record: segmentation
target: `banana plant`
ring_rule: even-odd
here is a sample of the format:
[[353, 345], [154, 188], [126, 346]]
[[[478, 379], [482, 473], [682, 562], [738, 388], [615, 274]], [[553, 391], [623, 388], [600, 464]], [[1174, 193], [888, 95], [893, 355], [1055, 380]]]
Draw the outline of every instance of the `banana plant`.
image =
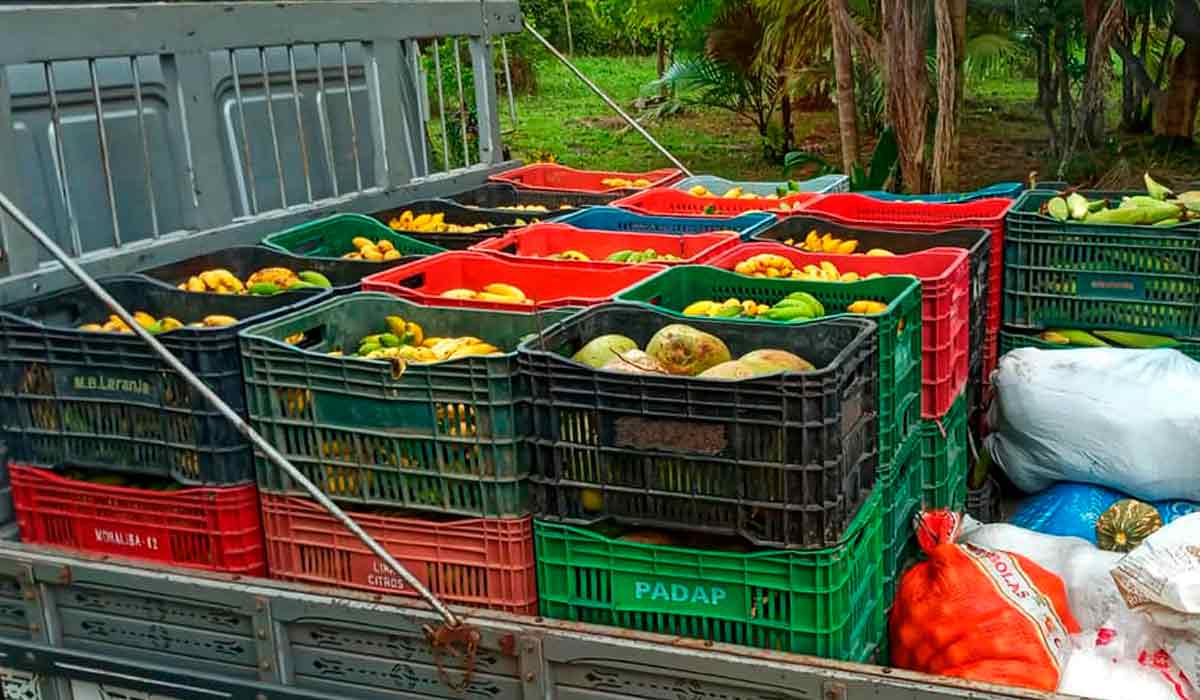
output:
[[[872, 191], [882, 189], [897, 172], [898, 149], [894, 134], [890, 127], [882, 132], [873, 152], [870, 164], [866, 170], [856, 164], [849, 181], [851, 191]], [[824, 158], [818, 154], [806, 151], [792, 151], [785, 156], [783, 174], [786, 179], [795, 169], [807, 165], [817, 165], [817, 176], [838, 173], [837, 169]]]

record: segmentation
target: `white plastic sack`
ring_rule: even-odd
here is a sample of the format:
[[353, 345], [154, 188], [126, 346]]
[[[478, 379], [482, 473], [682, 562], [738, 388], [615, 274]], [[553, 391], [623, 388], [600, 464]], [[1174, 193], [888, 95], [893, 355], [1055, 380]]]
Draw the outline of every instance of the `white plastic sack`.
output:
[[1154, 533], [1118, 562], [1111, 574], [1124, 600], [1130, 608], [1148, 617], [1159, 630], [1161, 645], [1182, 668], [1194, 685], [1200, 684], [1200, 512], [1178, 519]]
[[1147, 501], [1170, 499], [1200, 500], [1200, 378], [1200, 364], [1173, 350], [1124, 350], [1105, 348], [1054, 350], [1023, 348], [1005, 354], [991, 378], [997, 393], [988, 419], [994, 431], [984, 442], [992, 458], [1021, 490], [1032, 493], [1044, 490], [1056, 482], [1073, 481], [1110, 487]]
[[1101, 550], [1082, 538], [1047, 535], [1004, 523], [981, 524], [967, 515], [959, 541], [987, 548], [1020, 554], [1060, 577], [1066, 586], [1069, 608], [1083, 630], [1094, 630], [1113, 625], [1131, 637], [1144, 633], [1147, 622], [1129, 611], [1110, 573], [1121, 558], [1121, 554]]
[[1193, 700], [1195, 695], [1188, 680], [1165, 653], [1152, 654], [1140, 650], [1136, 640], [1125, 639], [1120, 633], [1110, 629], [1104, 629], [1096, 633], [1079, 635], [1074, 638], [1075, 645], [1065, 667], [1058, 689], [1059, 693], [1103, 700]]

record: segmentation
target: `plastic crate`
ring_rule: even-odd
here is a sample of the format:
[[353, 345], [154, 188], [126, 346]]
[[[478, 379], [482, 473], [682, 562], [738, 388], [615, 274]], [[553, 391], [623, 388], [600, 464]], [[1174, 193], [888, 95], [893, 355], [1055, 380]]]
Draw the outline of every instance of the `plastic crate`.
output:
[[[989, 231], [991, 251], [988, 270], [987, 325], [984, 338], [986, 344], [989, 331], [994, 336], [1000, 326], [1002, 272], [1004, 264], [1005, 214], [1015, 205], [1012, 199], [992, 198], [960, 203], [940, 203], [883, 202], [858, 194], [827, 195], [806, 208], [806, 214], [824, 218], [831, 217], [840, 223], [871, 228], [887, 228], [935, 233], [964, 228], [983, 228]], [[984, 348], [984, 376], [990, 373], [989, 358], [994, 360], [995, 348], [993, 344]]]
[[[565, 262], [548, 260], [504, 259], [482, 252], [465, 251], [444, 253], [367, 277], [363, 281], [363, 290], [385, 292], [426, 305], [524, 312], [540, 309], [569, 306], [588, 306], [609, 301], [619, 292], [666, 267], [654, 264], [615, 266], [609, 263]], [[457, 288], [480, 290], [490, 283], [505, 283], [519, 287], [535, 303], [528, 305], [441, 297], [442, 292]]]
[[265, 575], [266, 568], [257, 490], [254, 484], [213, 488], [193, 488], [171, 491], [104, 485], [66, 478], [48, 470], [15, 463], [10, 466], [15, 510], [23, 542], [61, 547], [96, 554], [106, 554], [154, 561], [182, 567], [257, 576]]
[[[476, 245], [471, 249], [513, 260], [544, 259], [567, 250], [578, 251], [588, 256], [592, 264], [608, 264], [619, 268], [628, 263], [606, 261], [607, 256], [622, 250], [643, 251], [651, 248], [661, 254], [671, 254], [681, 259], [677, 261], [653, 261], [653, 264], [664, 265], [698, 264], [740, 243], [739, 235], [732, 231], [691, 235], [623, 233], [582, 229], [564, 223], [545, 223], [532, 225]], [[573, 261], [558, 261], [569, 264]]]
[[[734, 187], [739, 187], [748, 192], [763, 196], [775, 196], [781, 187], [787, 189], [788, 181], [736, 181], [712, 175], [700, 175], [685, 178], [670, 185], [674, 189], [687, 191], [696, 186], [701, 186], [719, 197]], [[827, 175], [797, 182], [799, 189], [794, 192], [818, 194], [849, 191], [849, 177], [842, 175]]]
[[[588, 207], [606, 204], [621, 197], [622, 193], [565, 192], [519, 188], [509, 183], [489, 182], [479, 187], [454, 195], [448, 198], [462, 205], [489, 211], [509, 214], [515, 211], [525, 215], [540, 216], [544, 220], [575, 212]], [[545, 211], [515, 209], [522, 206], [545, 207]]]
[[961, 248], [968, 251], [971, 282], [970, 309], [969, 380], [978, 384], [981, 380], [987, 329], [989, 325], [988, 308], [991, 234], [984, 228], [951, 230], [935, 233], [892, 231], [855, 227], [816, 217], [798, 215], [779, 219], [768, 229], [753, 236], [750, 240], [783, 242], [789, 239], [798, 242], [804, 239], [811, 230], [821, 234], [830, 233], [839, 238], [859, 240], [858, 252], [863, 253], [874, 248], [883, 248], [897, 254], [913, 253], [940, 247]]
[[908, 564], [916, 558], [918, 548], [916, 543], [913, 517], [920, 509], [924, 500], [921, 438], [914, 433], [914, 437], [906, 442], [886, 469], [882, 469], [879, 478], [880, 489], [883, 493], [882, 502], [884, 570], [884, 600], [887, 607], [891, 606], [899, 579]]
[[268, 235], [262, 241], [262, 246], [311, 260], [321, 260], [346, 265], [345, 269], [357, 271], [358, 278], [395, 264], [398, 261], [383, 261], [379, 262], [347, 260], [341, 256], [356, 251], [351, 240], [360, 236], [376, 241], [383, 239], [390, 241], [401, 255], [406, 257], [431, 255], [446, 250], [440, 246], [396, 232], [372, 218], [358, 214], [340, 214], [322, 218]]
[[[445, 602], [477, 608], [487, 608], [528, 615], [537, 615], [537, 589], [534, 558], [532, 517], [509, 519], [482, 518], [437, 520], [367, 511], [350, 513], [357, 523], [430, 590]], [[260, 496], [270, 578], [315, 585], [368, 591], [389, 595], [415, 597], [419, 595], [346, 528], [320, 506], [306, 499], [263, 492]]]
[[623, 178], [631, 181], [642, 179], [650, 181], [649, 187], [661, 187], [669, 184], [683, 175], [681, 169], [667, 168], [641, 172], [631, 172], [580, 170], [553, 163], [534, 163], [490, 176], [489, 180], [496, 182], [506, 182], [524, 189], [600, 193], [624, 193], [636, 188], [624, 188], [607, 186], [601, 181], [611, 178]]
[[[283, 267], [295, 272], [314, 271], [325, 275], [331, 282], [335, 293], [358, 291], [362, 278], [380, 270], [381, 263], [352, 260], [337, 260], [321, 258], [303, 258], [268, 248], [255, 246], [237, 246], [213, 253], [194, 257], [184, 261], [160, 266], [141, 272], [146, 276], [173, 287], [204, 271], [219, 268], [228, 270], [243, 282], [253, 273], [266, 267]], [[413, 255], [388, 263], [389, 266], [419, 260], [424, 255]]]
[[817, 370], [729, 381], [662, 375], [637, 375], [595, 369], [569, 359], [587, 340], [617, 332], [644, 346], [658, 329], [680, 321], [676, 316], [648, 308], [617, 304], [587, 309], [519, 346], [521, 370], [529, 378], [534, 412], [531, 480], [537, 517], [569, 523], [589, 524], [610, 518], [623, 523], [739, 536], [764, 547], [819, 547], [839, 542], [874, 482], [877, 463], [877, 340], [873, 321], [857, 318], [836, 319], [795, 326], [777, 326], [689, 318], [688, 325], [721, 338], [735, 357], [758, 348], [780, 348], [807, 358]]
[[435, 232], [424, 232], [404, 230], [395, 230], [396, 232], [447, 250], [462, 250], [489, 238], [504, 234], [518, 227], [550, 218], [548, 214], [532, 212], [485, 210], [462, 205], [449, 199], [433, 199], [412, 202], [370, 215], [390, 231], [390, 222], [410, 210], [415, 216], [442, 213], [446, 223], [464, 226], [471, 226], [483, 223], [490, 225], [476, 232], [465, 233]]
[[969, 472], [966, 400], [965, 393], [957, 399], [949, 412], [942, 418], [922, 421], [920, 429], [922, 445], [924, 507], [929, 508], [947, 508], [960, 510], [965, 506], [967, 481]]
[[786, 551], [724, 552], [702, 538], [689, 547], [655, 545], [610, 538], [598, 532], [540, 520], [534, 522], [541, 615], [554, 618], [851, 661], [867, 661], [886, 632], [882, 598], [883, 568], [880, 496], [878, 489], [862, 508], [840, 544], [827, 549], [807, 552]]
[[773, 215], [762, 212], [748, 212], [730, 216], [678, 216], [643, 214], [617, 207], [606, 206], [591, 208], [561, 217], [557, 222], [574, 226], [581, 229], [612, 231], [629, 233], [685, 234], [690, 235], [720, 231], [737, 231], [744, 239], [770, 227], [777, 220]]
[[800, 193], [781, 198], [757, 198], [751, 199], [695, 196], [685, 191], [667, 188], [657, 188], [639, 192], [615, 201], [611, 205], [646, 214], [681, 216], [734, 216], [750, 212], [766, 212], [778, 217], [785, 216], [794, 211], [798, 212], [823, 195]]
[[[756, 254], [770, 253], [786, 257], [799, 267], [828, 260], [844, 272], [856, 272], [862, 277], [875, 272], [885, 275], [912, 275], [921, 279], [922, 383], [921, 416], [930, 417], [945, 413], [966, 384], [967, 378], [970, 335], [970, 277], [966, 250], [945, 248], [895, 256], [864, 256], [811, 253], [777, 243], [748, 243], [714, 258], [709, 265], [730, 270], [738, 263]], [[831, 283], [839, 287], [847, 283], [840, 283]]]
[[[893, 277], [844, 283], [749, 277], [718, 268], [730, 268], [742, 259], [740, 251], [765, 248], [773, 251], [780, 246], [773, 244], [751, 244], [738, 248], [707, 266], [683, 266], [660, 273], [618, 295], [618, 302], [636, 304], [670, 314], [686, 324], [696, 317], [683, 316], [682, 310], [693, 302], [706, 299], [723, 300], [732, 297], [773, 304], [792, 292], [803, 291], [812, 294], [825, 306], [830, 318], [867, 318], [877, 324], [878, 361], [879, 464], [888, 464], [901, 443], [915, 433], [920, 416], [922, 319], [920, 282], [911, 277]], [[858, 299], [868, 299], [889, 304], [884, 312], [873, 315], [838, 313]], [[738, 323], [765, 324], [778, 327], [796, 327], [796, 323], [737, 317], [722, 320]]]
[[[7, 432], [10, 457], [25, 463], [51, 467], [67, 464], [172, 477], [187, 484], [228, 484], [254, 479], [250, 446], [242, 435], [135, 335], [76, 330], [80, 324], [106, 320], [112, 312], [85, 288], [78, 287], [14, 304], [0, 310], [0, 432]], [[237, 412], [244, 413], [245, 406], [237, 338], [238, 330], [255, 322], [302, 307], [328, 296], [328, 290], [298, 292], [268, 297], [190, 294], [137, 275], [101, 280], [105, 289], [130, 311], [143, 310], [157, 317], [170, 315], [186, 323], [211, 314], [227, 314], [242, 320], [233, 326], [201, 329], [183, 328], [158, 336], [161, 342]]]
[[904, 194], [881, 191], [861, 191], [860, 194], [882, 201], [889, 201], [919, 203], [962, 203], [975, 201], [980, 199], [995, 198], [1017, 199], [1025, 189], [1025, 184], [1018, 182], [1003, 182], [987, 186], [971, 192], [931, 194]]
[[[241, 339], [248, 412], [255, 427], [328, 496], [346, 502], [478, 516], [522, 516], [528, 513], [526, 478], [530, 467], [520, 448], [529, 431], [526, 382], [518, 375], [515, 349], [519, 339], [572, 314], [570, 310], [531, 314], [425, 307], [384, 294], [356, 294], [337, 298], [304, 311], [246, 329]], [[507, 351], [503, 354], [469, 357], [433, 364], [408, 364], [398, 377], [388, 362], [327, 355], [337, 349], [352, 351], [363, 336], [381, 331], [389, 314], [420, 324], [430, 337], [476, 336]], [[307, 493], [258, 454], [256, 458], [258, 482], [266, 491], [296, 495]], [[299, 332], [305, 337], [297, 346], [283, 341]]]
[[[1051, 350], [1063, 350], [1072, 349], [1071, 347], [1056, 344], [1043, 340], [1037, 336], [1038, 330], [1008, 328], [1001, 331], [999, 335], [999, 353], [1001, 357], [1005, 354], [1013, 350], [1024, 347], [1032, 347]], [[1179, 351], [1194, 360], [1200, 362], [1200, 339], [1191, 339], [1183, 338], [1179, 340], [1180, 344], [1172, 349]]]
[[[1060, 222], [1039, 212], [1042, 204], [1056, 194], [1033, 190], [1019, 199], [1007, 219], [1008, 239], [1005, 249], [1004, 323], [1029, 327], [1110, 328], [1182, 336], [1200, 336], [1200, 221], [1169, 227], [1089, 224]], [[1122, 195], [1145, 194], [1130, 192], [1082, 192], [1088, 199], [1117, 199]]]

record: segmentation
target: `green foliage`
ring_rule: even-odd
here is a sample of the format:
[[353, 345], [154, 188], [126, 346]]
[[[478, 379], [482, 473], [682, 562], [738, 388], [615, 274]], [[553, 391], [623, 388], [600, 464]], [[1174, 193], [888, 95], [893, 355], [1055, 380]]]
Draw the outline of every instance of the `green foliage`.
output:
[[[745, 71], [727, 62], [701, 55], [678, 61], [668, 68], [661, 79], [651, 83], [649, 89], [664, 87], [674, 89], [680, 102], [718, 108], [732, 112], [754, 124], [760, 135], [766, 140], [782, 86], [776, 76], [771, 72], [752, 69]], [[771, 143], [764, 141], [764, 148], [769, 149]]]
[[[893, 131], [889, 128], [882, 132], [873, 152], [871, 162], [866, 170], [856, 164], [850, 176], [850, 191], [872, 191], [881, 190], [896, 173], [899, 153], [897, 143]], [[818, 154], [804, 151], [792, 151], [785, 156], [783, 174], [787, 179], [796, 169], [807, 166], [816, 166], [816, 176], [834, 174], [839, 171], [824, 158]]]

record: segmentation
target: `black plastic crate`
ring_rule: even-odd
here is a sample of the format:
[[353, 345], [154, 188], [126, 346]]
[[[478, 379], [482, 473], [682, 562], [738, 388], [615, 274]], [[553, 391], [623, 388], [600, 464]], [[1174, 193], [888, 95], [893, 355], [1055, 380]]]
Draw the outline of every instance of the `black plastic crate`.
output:
[[[506, 214], [517, 212], [529, 216], [546, 219], [574, 212], [584, 207], [608, 204], [625, 195], [618, 193], [565, 192], [522, 189], [507, 183], [491, 182], [474, 189], [451, 196], [450, 199], [469, 207]], [[515, 210], [521, 206], [545, 207], [546, 211], [528, 210]]]
[[432, 199], [412, 202], [370, 215], [390, 229], [390, 222], [409, 210], [415, 215], [443, 213], [445, 222], [465, 226], [487, 223], [493, 225], [474, 233], [436, 233], [397, 229], [393, 230], [404, 235], [451, 250], [464, 250], [475, 244], [504, 234], [517, 227], [547, 218], [522, 212], [479, 209], [463, 205], [449, 199]]
[[569, 359], [588, 339], [615, 332], [629, 337], [643, 347], [657, 330], [680, 319], [654, 310], [616, 304], [590, 308], [522, 344], [517, 355], [530, 383], [534, 417], [531, 479], [536, 516], [561, 522], [588, 524], [610, 519], [624, 524], [679, 528], [706, 533], [742, 536], [757, 545], [796, 548], [832, 546], [840, 540], [875, 481], [877, 465], [877, 340], [874, 321], [850, 318], [779, 327], [695, 318], [686, 323], [722, 339], [735, 357], [758, 348], [781, 348], [801, 355], [818, 367], [817, 371], [773, 375], [733, 382], [674, 376], [634, 375], [594, 369]]
[[[8, 434], [9, 458], [38, 466], [55, 467], [66, 464], [172, 477], [187, 484], [228, 484], [254, 479], [250, 445], [227, 421], [135, 335], [77, 330], [78, 325], [107, 320], [111, 311], [85, 288], [77, 287], [0, 308], [0, 430]], [[187, 324], [217, 313], [238, 318], [238, 324], [217, 328], [195, 329], [184, 327], [157, 338], [239, 414], [246, 414], [237, 332], [248, 324], [290, 311], [329, 295], [324, 289], [267, 297], [186, 293], [138, 275], [101, 279], [102, 286], [131, 312], [141, 310], [158, 317], [170, 315]]]
[[858, 251], [865, 252], [873, 248], [883, 248], [897, 254], [906, 254], [941, 247], [963, 248], [968, 251], [971, 278], [969, 367], [973, 368], [968, 380], [978, 382], [982, 371], [987, 327], [990, 320], [988, 309], [991, 233], [986, 229], [956, 229], [938, 233], [910, 232], [851, 227], [815, 216], [790, 216], [781, 218], [768, 229], [751, 237], [751, 241], [802, 241], [810, 231], [816, 230], [821, 234], [830, 233], [839, 238], [859, 240]]
[[[302, 271], [313, 271], [323, 274], [332, 282], [334, 292], [339, 294], [358, 291], [362, 278], [381, 270], [381, 263], [359, 260], [316, 258], [306, 258], [259, 246], [238, 246], [145, 270], [141, 274], [163, 282], [173, 287], [204, 271], [219, 268], [227, 269], [242, 281], [258, 270], [269, 267], [283, 267], [298, 273]], [[399, 265], [425, 257], [421, 255], [409, 255], [390, 262], [386, 266]]]

